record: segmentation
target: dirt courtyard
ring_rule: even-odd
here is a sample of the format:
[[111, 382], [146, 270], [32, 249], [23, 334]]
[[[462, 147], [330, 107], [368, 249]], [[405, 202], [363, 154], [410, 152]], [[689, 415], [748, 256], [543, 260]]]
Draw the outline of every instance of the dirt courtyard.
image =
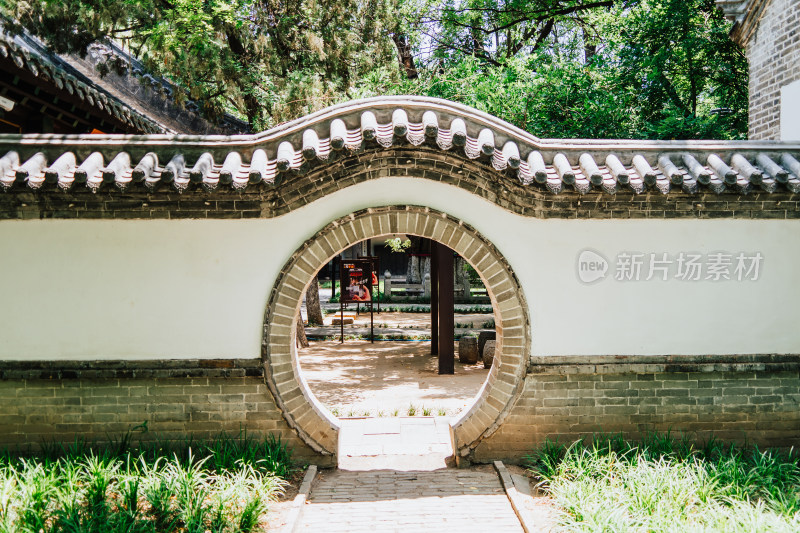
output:
[[337, 416], [408, 416], [410, 405], [415, 407], [417, 416], [427, 414], [436, 416], [453, 415], [470, 405], [485, 381], [488, 373], [483, 364], [465, 365], [458, 361], [456, 345], [455, 375], [438, 375], [437, 370], [437, 356], [430, 356], [430, 341], [377, 341], [373, 344], [368, 341], [348, 340], [343, 344], [338, 341], [311, 341], [309, 348], [298, 348], [301, 373], [313, 394]]

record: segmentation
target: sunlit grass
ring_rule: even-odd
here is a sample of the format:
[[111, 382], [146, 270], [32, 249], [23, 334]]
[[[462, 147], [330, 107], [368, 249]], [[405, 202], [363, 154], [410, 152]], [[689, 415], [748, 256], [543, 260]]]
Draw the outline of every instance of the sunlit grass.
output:
[[800, 532], [800, 457], [796, 454], [751, 448], [745, 449], [725, 445], [713, 440], [700, 448], [686, 438], [676, 439], [669, 435], [650, 435], [638, 444], [613, 436], [597, 436], [590, 442], [579, 441], [568, 446], [548, 441], [527, 458], [530, 470], [542, 479], [541, 485], [554, 499], [560, 510], [560, 525], [568, 531], [698, 531], [743, 532], [760, 531]]
[[448, 409], [442, 406], [437, 406], [417, 405], [411, 402], [408, 407], [402, 411], [396, 407], [391, 410], [379, 408], [373, 410], [369, 409], [353, 408], [344, 409], [339, 406], [328, 407], [331, 413], [334, 417], [350, 418], [375, 417], [379, 418], [405, 416], [411, 417], [420, 416], [426, 417], [435, 416], [450, 416], [459, 412], [459, 409]]
[[122, 449], [117, 445], [97, 447], [79, 441], [69, 446], [50, 445], [37, 455], [22, 458], [5, 451], [0, 457], [0, 532], [207, 532], [247, 532], [255, 530], [263, 520], [269, 504], [282, 493], [286, 484], [283, 478], [292, 472], [291, 454], [284, 444], [272, 436], [259, 441], [243, 434], [236, 437], [222, 435], [210, 442], [194, 442], [146, 444], [138, 450]]

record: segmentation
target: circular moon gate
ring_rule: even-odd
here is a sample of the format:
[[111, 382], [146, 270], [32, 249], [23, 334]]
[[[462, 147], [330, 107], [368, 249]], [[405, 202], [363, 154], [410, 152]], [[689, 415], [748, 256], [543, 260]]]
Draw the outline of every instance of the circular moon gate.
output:
[[302, 378], [295, 346], [296, 321], [304, 292], [320, 269], [341, 251], [363, 240], [393, 234], [406, 234], [432, 239], [454, 250], [473, 266], [486, 286], [496, 317], [497, 340], [495, 359], [485, 382], [472, 406], [451, 422], [455, 452], [464, 457], [498, 428], [522, 391], [530, 350], [529, 322], [526, 303], [519, 283], [509, 265], [494, 246], [474, 229], [460, 220], [430, 208], [409, 206], [390, 206], [362, 210], [332, 222], [303, 244], [292, 256], [281, 271], [271, 293], [265, 316], [262, 356], [267, 384], [287, 422], [312, 449], [324, 455], [336, 455], [339, 425], [317, 401]]

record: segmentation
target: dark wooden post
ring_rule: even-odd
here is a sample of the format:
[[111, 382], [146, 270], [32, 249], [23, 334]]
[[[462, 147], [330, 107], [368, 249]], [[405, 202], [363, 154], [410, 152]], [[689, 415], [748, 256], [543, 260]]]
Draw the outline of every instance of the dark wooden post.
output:
[[437, 243], [438, 269], [437, 275], [438, 281], [438, 317], [439, 331], [438, 344], [439, 348], [438, 355], [438, 374], [454, 374], [454, 289], [453, 266], [453, 251], [445, 246]]
[[335, 298], [336, 286], [336, 265], [338, 257], [334, 257], [331, 262], [331, 298]]
[[439, 353], [438, 346], [439, 331], [438, 314], [438, 300], [439, 296], [438, 285], [438, 256], [437, 251], [439, 244], [434, 241], [430, 241], [430, 249], [431, 257], [430, 274], [431, 290], [430, 294], [431, 310], [431, 355], [436, 355]]

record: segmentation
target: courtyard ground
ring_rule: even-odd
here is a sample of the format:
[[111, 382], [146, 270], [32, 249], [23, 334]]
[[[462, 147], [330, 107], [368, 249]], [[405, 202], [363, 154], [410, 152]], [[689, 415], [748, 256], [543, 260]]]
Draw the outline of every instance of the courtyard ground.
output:
[[414, 406], [416, 415], [454, 415], [471, 404], [486, 379], [488, 372], [482, 364], [466, 365], [459, 362], [456, 354], [455, 375], [439, 375], [437, 371], [437, 356], [430, 356], [430, 341], [379, 341], [347, 340], [343, 343], [337, 341], [312, 341], [309, 347], [297, 349], [301, 371], [310, 389], [320, 402], [329, 408], [335, 416], [408, 416], [410, 407]]

